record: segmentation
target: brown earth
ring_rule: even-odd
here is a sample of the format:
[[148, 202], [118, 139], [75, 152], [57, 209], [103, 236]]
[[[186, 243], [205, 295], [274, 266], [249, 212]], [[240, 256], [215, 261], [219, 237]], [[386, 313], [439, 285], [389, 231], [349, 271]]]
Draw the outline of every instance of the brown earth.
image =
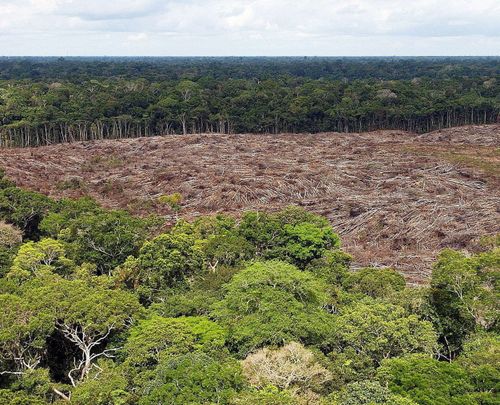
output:
[[191, 135], [103, 141], [95, 143], [62, 144], [34, 149], [0, 150], [0, 164], [18, 185], [57, 197], [93, 196], [105, 206], [126, 208], [135, 213], [157, 212], [168, 215], [168, 210], [157, 203], [157, 196], [180, 191], [185, 200], [182, 214], [188, 218], [217, 212], [238, 213], [244, 210], [273, 210], [292, 204], [301, 205], [312, 211], [327, 216], [341, 235], [345, 249], [355, 256], [357, 266], [391, 266], [403, 272], [410, 282], [425, 282], [429, 277], [432, 262], [438, 252], [445, 247], [473, 250], [480, 237], [500, 232], [500, 125], [455, 128], [421, 135], [395, 131], [381, 131], [359, 134], [325, 133], [321, 134], [241, 135]]

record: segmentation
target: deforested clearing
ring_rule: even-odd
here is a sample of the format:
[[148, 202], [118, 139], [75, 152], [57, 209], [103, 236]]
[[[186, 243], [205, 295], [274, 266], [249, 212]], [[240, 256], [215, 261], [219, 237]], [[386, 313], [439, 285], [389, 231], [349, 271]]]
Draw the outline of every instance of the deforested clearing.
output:
[[454, 128], [420, 135], [399, 131], [381, 131], [357, 134], [325, 133], [318, 134], [240, 135], [224, 135], [208, 134], [156, 137], [54, 145], [32, 149], [0, 149], [1, 166], [5, 168], [7, 175], [21, 187], [41, 192], [57, 198], [90, 195], [106, 207], [123, 208], [138, 214], [158, 213], [166, 216], [167, 220], [175, 214], [157, 201], [159, 196], [179, 192], [184, 200], [180, 215], [188, 219], [207, 214], [222, 212], [236, 214], [248, 210], [276, 210], [289, 205], [300, 205], [316, 213], [327, 216], [341, 236], [345, 250], [355, 256], [356, 266], [389, 266], [401, 271], [411, 283], [425, 283], [430, 275], [431, 263], [439, 251], [446, 247], [475, 251], [481, 236], [500, 232], [500, 124]]

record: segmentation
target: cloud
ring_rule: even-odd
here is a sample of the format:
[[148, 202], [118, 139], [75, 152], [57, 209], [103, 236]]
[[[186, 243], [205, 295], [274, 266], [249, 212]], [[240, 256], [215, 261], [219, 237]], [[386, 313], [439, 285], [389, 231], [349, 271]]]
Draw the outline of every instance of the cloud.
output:
[[73, 0], [56, 0], [58, 5], [57, 9], [57, 13], [61, 15], [71, 16], [92, 21], [122, 19], [136, 19], [162, 12], [169, 2], [164, 0]]
[[139, 33], [128, 35], [127, 39], [134, 42], [143, 41], [148, 39], [148, 35], [147, 34], [142, 32], [143, 33]]
[[[472, 53], [498, 54], [500, 49], [500, 2], [496, 0], [469, 1], [464, 0], [292, 0], [0, 0], [0, 53], [17, 53], [26, 54], [42, 50], [48, 53], [60, 52], [60, 44], [68, 43], [68, 53], [81, 54], [109, 49], [106, 53], [113, 54], [120, 51], [120, 43], [142, 43], [136, 51], [155, 54], [184, 53], [199, 54], [201, 43], [203, 54], [222, 54], [231, 50], [236, 54], [304, 54], [304, 50], [326, 55], [341, 52], [352, 54], [361, 52], [357, 43], [364, 44], [365, 54], [396, 52], [413, 55], [419, 50], [431, 49], [443, 54], [463, 48], [463, 54], [469, 54], [469, 44], [477, 43], [477, 47], [470, 46]], [[352, 52], [348, 52], [340, 41], [351, 46]], [[410, 47], [401, 52], [400, 43]], [[133, 52], [129, 44], [123, 51]], [[43, 38], [42, 46], [33, 47]], [[95, 40], [102, 41], [95, 47]]]

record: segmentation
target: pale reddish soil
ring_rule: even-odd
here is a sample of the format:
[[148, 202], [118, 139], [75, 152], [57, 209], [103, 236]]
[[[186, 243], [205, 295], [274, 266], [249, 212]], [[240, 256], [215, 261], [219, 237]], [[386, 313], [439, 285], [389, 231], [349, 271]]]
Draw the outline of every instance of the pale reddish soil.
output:
[[403, 272], [410, 282], [425, 282], [429, 276], [433, 259], [442, 248], [474, 249], [480, 236], [500, 233], [500, 124], [450, 129], [423, 135], [418, 135], [397, 131], [382, 131], [360, 134], [327, 133], [311, 135], [206, 135], [172, 136], [57, 145], [32, 149], [0, 150], [0, 164], [18, 185], [57, 197], [71, 197], [90, 195], [107, 207], [126, 208], [138, 214], [153, 212], [169, 214], [168, 209], [155, 202], [159, 195], [179, 192], [184, 196], [185, 204], [181, 214], [189, 218], [217, 212], [238, 213], [244, 210], [273, 210], [292, 204], [301, 205], [312, 211], [327, 216], [341, 236], [346, 250], [355, 256], [357, 266], [391, 266]]

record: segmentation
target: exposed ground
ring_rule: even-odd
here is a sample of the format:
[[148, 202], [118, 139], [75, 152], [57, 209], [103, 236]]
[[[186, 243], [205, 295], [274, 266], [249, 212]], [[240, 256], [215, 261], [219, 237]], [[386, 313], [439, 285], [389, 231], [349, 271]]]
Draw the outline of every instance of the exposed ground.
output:
[[0, 164], [18, 185], [57, 197], [91, 195], [107, 207], [122, 207], [141, 214], [153, 211], [168, 214], [168, 210], [155, 202], [159, 195], [180, 192], [186, 201], [181, 214], [188, 217], [217, 212], [237, 213], [250, 209], [272, 210], [295, 203], [328, 217], [341, 236], [346, 250], [354, 255], [358, 266], [371, 265], [392, 266], [403, 272], [410, 282], [425, 282], [429, 275], [432, 261], [440, 250], [446, 247], [474, 249], [480, 236], [500, 233], [500, 125], [457, 128], [419, 135], [396, 131], [382, 131], [360, 134], [327, 133], [312, 135], [207, 135], [173, 136], [57, 145], [32, 149], [0, 150]]

